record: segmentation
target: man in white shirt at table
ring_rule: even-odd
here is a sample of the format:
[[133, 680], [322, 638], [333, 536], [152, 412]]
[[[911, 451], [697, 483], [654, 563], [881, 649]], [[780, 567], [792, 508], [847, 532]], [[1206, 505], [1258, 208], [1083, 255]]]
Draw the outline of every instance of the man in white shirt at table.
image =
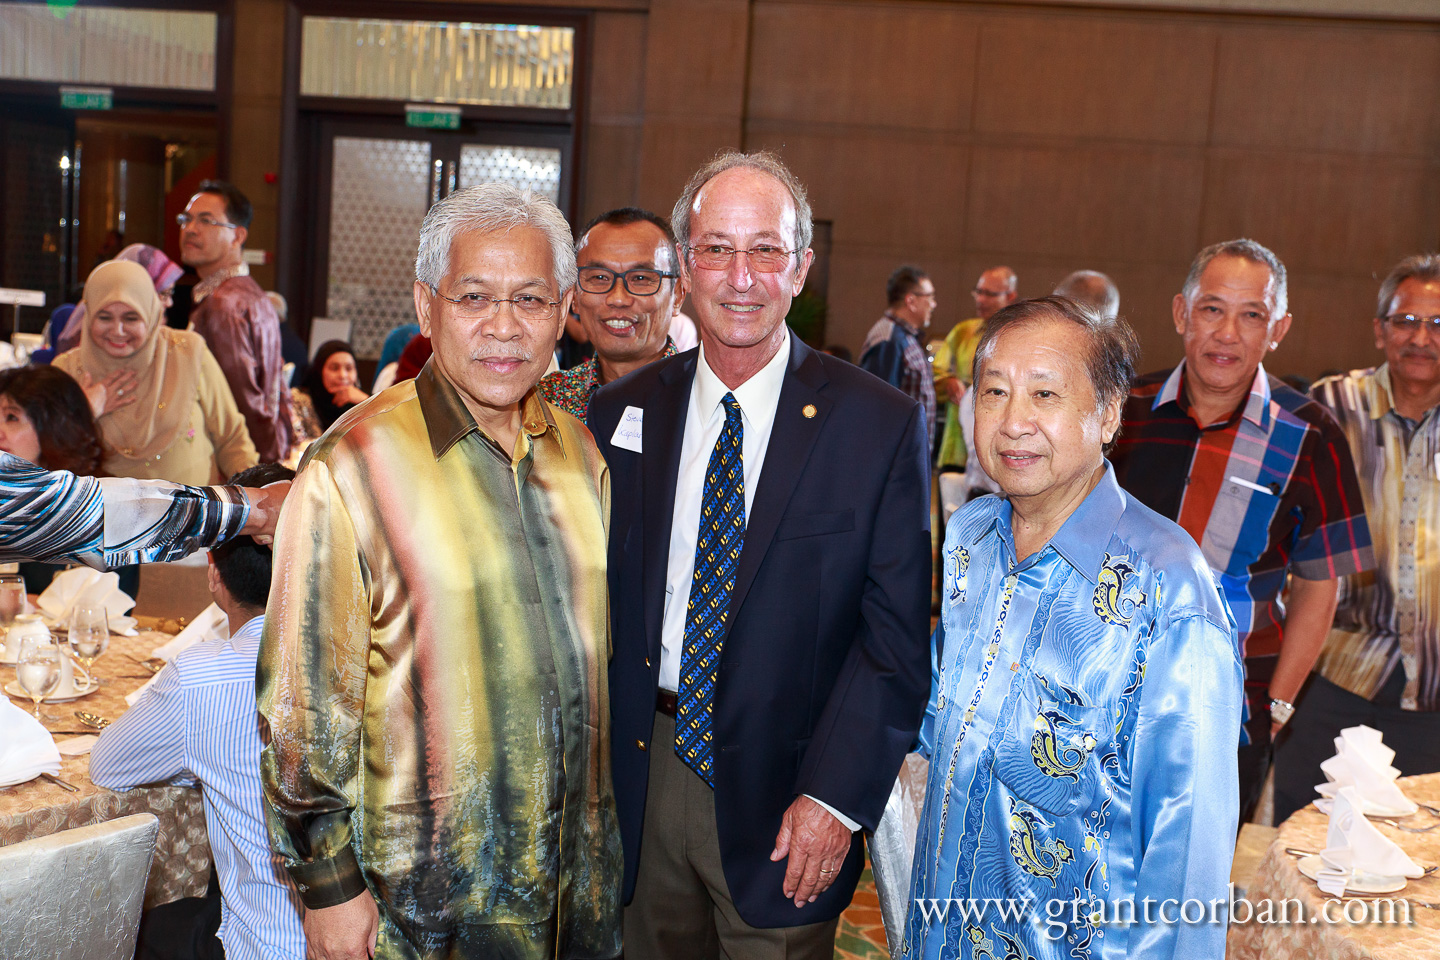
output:
[[[300, 899], [271, 853], [264, 818], [259, 764], [262, 744], [255, 698], [256, 663], [271, 577], [271, 549], [241, 536], [210, 551], [207, 577], [213, 598], [229, 619], [231, 637], [197, 643], [178, 655], [127, 713], [103, 732], [91, 752], [90, 777], [97, 785], [117, 790], [163, 781], [200, 782], [207, 829], [219, 881], [220, 909], [216, 912], [213, 898], [180, 900], [151, 910], [141, 924], [136, 960], [213, 960], [279, 960], [306, 956]], [[238, 474], [233, 481], [251, 487], [292, 478], [294, 472], [275, 464], [263, 464]]]

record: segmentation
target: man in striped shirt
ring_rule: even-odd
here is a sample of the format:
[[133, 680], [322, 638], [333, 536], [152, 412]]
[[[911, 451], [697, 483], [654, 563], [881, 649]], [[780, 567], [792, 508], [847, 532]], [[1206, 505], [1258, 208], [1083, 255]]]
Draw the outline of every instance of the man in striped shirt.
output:
[[1335, 620], [1318, 661], [1317, 676], [1299, 707], [1291, 731], [1276, 751], [1275, 805], [1277, 822], [1314, 798], [1313, 785], [1324, 781], [1319, 765], [1334, 753], [1333, 739], [1343, 728], [1363, 723], [1382, 732], [1395, 753], [1393, 764], [1407, 776], [1440, 771], [1440, 560], [1433, 545], [1440, 527], [1440, 285], [1440, 255], [1411, 256], [1400, 262], [1381, 285], [1374, 324], [1375, 345], [1384, 352], [1384, 364], [1319, 381], [1311, 393], [1335, 413], [1353, 451], [1368, 518], [1376, 532], [1376, 568], [1374, 573], [1343, 578]]
[[[103, 732], [91, 753], [90, 774], [95, 784], [122, 791], [146, 783], [176, 780], [201, 783], [209, 840], [219, 881], [220, 901], [217, 912], [213, 898], [183, 900], [151, 910], [141, 923], [137, 959], [181, 957], [256, 960], [300, 960], [306, 953], [299, 897], [271, 851], [265, 825], [260, 768], [262, 745], [255, 696], [256, 665], [271, 577], [271, 551], [242, 536], [211, 551], [208, 572], [211, 595], [230, 620], [230, 638], [197, 643], [177, 656], [133, 707]], [[256, 486], [293, 477], [292, 470], [267, 463], [237, 474], [234, 482]]]
[[[1245, 661], [1248, 717], [1239, 754], [1241, 823], [1251, 818], [1269, 768], [1271, 739], [1285, 722], [1325, 640], [1335, 608], [1338, 578], [1370, 569], [1374, 563], [1363, 504], [1346, 438], [1328, 410], [1266, 373], [1260, 360], [1281, 342], [1290, 327], [1285, 267], [1269, 249], [1249, 239], [1217, 243], [1199, 252], [1172, 307], [1175, 325], [1184, 340], [1185, 360], [1175, 368], [1139, 378], [1123, 411], [1121, 435], [1112, 457], [1120, 483], [1141, 502], [1179, 523], [1200, 545], [1238, 624]], [[1281, 598], [1290, 576], [1288, 601]]]

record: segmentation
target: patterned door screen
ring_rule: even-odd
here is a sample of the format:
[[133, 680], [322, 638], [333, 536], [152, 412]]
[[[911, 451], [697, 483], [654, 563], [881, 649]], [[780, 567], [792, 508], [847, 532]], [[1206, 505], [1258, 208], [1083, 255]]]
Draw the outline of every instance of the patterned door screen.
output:
[[424, 141], [336, 137], [334, 141], [327, 297], [327, 314], [330, 319], [351, 321], [351, 343], [358, 358], [378, 359], [385, 335], [396, 326], [415, 321], [412, 291], [419, 228], [428, 207], [431, 144]]
[[561, 166], [561, 150], [554, 148], [542, 148], [467, 144], [462, 147], [460, 163], [460, 185], [465, 186], [492, 181], [509, 182], [520, 188], [538, 192], [558, 204]]

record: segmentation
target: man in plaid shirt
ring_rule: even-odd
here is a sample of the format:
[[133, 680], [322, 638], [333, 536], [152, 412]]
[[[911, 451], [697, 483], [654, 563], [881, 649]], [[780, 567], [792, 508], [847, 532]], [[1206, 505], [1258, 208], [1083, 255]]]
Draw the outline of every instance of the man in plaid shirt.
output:
[[936, 306], [935, 290], [932, 280], [915, 266], [902, 266], [891, 275], [887, 283], [888, 308], [882, 318], [873, 325], [862, 346], [859, 366], [889, 383], [919, 402], [924, 410], [928, 444], [926, 449], [933, 452], [936, 409], [936, 398], [931, 364], [921, 337]]
[[[1137, 499], [1183, 526], [1198, 542], [1237, 620], [1245, 660], [1248, 715], [1239, 754], [1242, 823], [1251, 818], [1269, 769], [1272, 739], [1287, 720], [1329, 630], [1336, 605], [1338, 578], [1374, 567], [1363, 502], [1346, 438], [1330, 411], [1266, 373], [1260, 360], [1283, 340], [1290, 327], [1285, 267], [1269, 249], [1249, 239], [1214, 244], [1199, 252], [1172, 307], [1175, 325], [1184, 340], [1185, 359], [1178, 367], [1139, 378], [1124, 409], [1120, 437], [1112, 458], [1120, 484]], [[1289, 600], [1281, 597], [1289, 575]]]

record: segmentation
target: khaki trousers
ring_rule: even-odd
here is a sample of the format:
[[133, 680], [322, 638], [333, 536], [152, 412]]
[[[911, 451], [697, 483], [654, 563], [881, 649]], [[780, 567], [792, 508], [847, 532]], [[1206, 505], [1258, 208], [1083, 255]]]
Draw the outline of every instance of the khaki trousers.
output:
[[713, 790], [681, 760], [674, 749], [675, 723], [672, 718], [657, 712], [651, 747], [647, 801], [635, 896], [623, 914], [624, 960], [832, 960], [838, 919], [790, 928], [755, 928], [744, 922], [734, 907], [723, 872], [718, 842]]

